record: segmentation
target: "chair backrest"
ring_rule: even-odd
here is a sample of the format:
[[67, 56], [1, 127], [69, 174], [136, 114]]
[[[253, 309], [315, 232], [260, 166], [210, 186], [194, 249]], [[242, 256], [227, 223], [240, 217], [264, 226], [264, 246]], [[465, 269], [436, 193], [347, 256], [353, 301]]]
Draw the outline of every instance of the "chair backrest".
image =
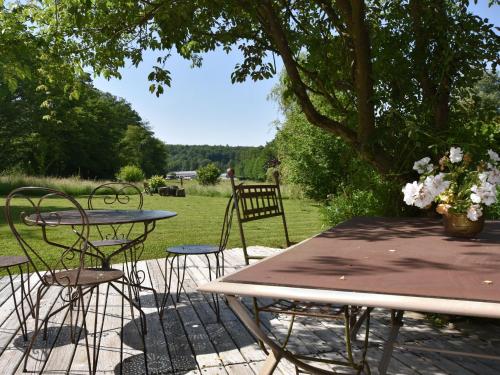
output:
[[[117, 209], [142, 209], [144, 200], [142, 192], [140, 188], [133, 184], [125, 182], [109, 182], [101, 185], [95, 188], [88, 197], [87, 204], [89, 210], [104, 209], [112, 210]], [[134, 227], [134, 224], [97, 226], [96, 230], [101, 240], [116, 239], [123, 239], [129, 237]]]
[[[62, 286], [77, 285], [81, 269], [85, 268], [85, 259], [88, 249], [89, 225], [88, 218], [84, 210], [76, 200], [67, 194], [52, 189], [40, 187], [23, 187], [14, 190], [7, 196], [5, 206], [5, 215], [9, 226], [14, 236], [43, 284], [58, 284]], [[55, 276], [56, 271], [72, 270], [77, 269], [76, 275], [71, 280]], [[64, 222], [68, 215], [74, 225], [65, 225]]]
[[88, 197], [87, 205], [89, 210], [100, 209], [118, 209], [122, 208], [137, 209], [142, 209], [143, 205], [143, 195], [141, 190], [136, 185], [125, 182], [109, 182], [101, 185], [95, 188]]
[[235, 183], [235, 174], [233, 169], [228, 169], [227, 175], [230, 179], [233, 193], [234, 205], [236, 211], [242, 245], [246, 264], [252, 259], [262, 259], [262, 256], [253, 256], [248, 254], [247, 246], [244, 231], [244, 224], [248, 222], [274, 217], [281, 216], [283, 225], [285, 238], [287, 248], [291, 244], [289, 237], [279, 183], [279, 172], [275, 171], [273, 175], [275, 182], [274, 184], [246, 184], [242, 183], [238, 184]]

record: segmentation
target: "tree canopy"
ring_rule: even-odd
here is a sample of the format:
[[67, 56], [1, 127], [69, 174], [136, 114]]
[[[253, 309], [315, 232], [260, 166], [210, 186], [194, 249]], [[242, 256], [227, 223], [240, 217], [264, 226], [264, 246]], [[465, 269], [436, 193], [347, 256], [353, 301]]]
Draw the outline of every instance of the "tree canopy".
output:
[[[165, 145], [155, 138], [148, 127], [126, 101], [93, 88], [90, 78], [70, 56], [60, 53], [54, 44], [42, 35], [34, 24], [28, 24], [25, 11], [29, 5], [15, 6], [7, 9], [0, 3], [0, 116], [0, 171], [13, 171], [31, 174], [64, 176], [77, 175], [87, 178], [112, 178], [122, 165], [137, 164], [149, 175], [164, 172], [166, 161]], [[135, 129], [139, 136], [132, 138], [130, 129]]]
[[[379, 172], [396, 175], [408, 172], [415, 157], [425, 153], [439, 154], [455, 139], [451, 135], [466, 126], [458, 108], [460, 97], [479, 79], [487, 68], [496, 69], [500, 44], [494, 25], [468, 11], [469, 1], [433, 0], [351, 0], [289, 0], [285, 1], [271, 0], [254, 1], [200, 0], [170, 1], [163, 0], [99, 1], [42, 0], [26, 2], [23, 8], [30, 22], [35, 25], [37, 34], [62, 56], [73, 59], [75, 67], [90, 66], [105, 77], [120, 76], [119, 69], [129, 60], [136, 65], [140, 64], [144, 50], [158, 51], [158, 60], [148, 77], [152, 82], [150, 90], [158, 95], [172, 83], [167, 59], [174, 50], [197, 66], [202, 64], [202, 53], [218, 48], [241, 50], [243, 57], [232, 73], [232, 81], [237, 82], [250, 78], [256, 80], [265, 79], [277, 73], [272, 59], [278, 55], [283, 61], [286, 72], [286, 95], [296, 101], [310, 123], [338, 136]], [[499, 144], [497, 138], [489, 141]]]

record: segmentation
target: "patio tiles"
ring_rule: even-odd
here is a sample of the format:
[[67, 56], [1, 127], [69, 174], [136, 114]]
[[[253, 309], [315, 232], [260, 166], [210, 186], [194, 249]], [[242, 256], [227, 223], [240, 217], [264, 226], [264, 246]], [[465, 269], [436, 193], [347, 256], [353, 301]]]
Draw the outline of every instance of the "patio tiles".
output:
[[[147, 318], [148, 333], [145, 337], [149, 374], [257, 374], [266, 357], [255, 341], [225, 303], [221, 303], [221, 322], [217, 322], [210, 296], [196, 292], [196, 287], [208, 281], [207, 266], [204, 258], [190, 256], [183, 290], [179, 302], [174, 303], [175, 295], [171, 296], [162, 322], [160, 321], [152, 293], [141, 291], [140, 300]], [[111, 289], [100, 287], [97, 318], [102, 320], [104, 309], [106, 316], [99, 354], [98, 374], [145, 374], [145, 365], [142, 342], [136, 325], [139, 321], [137, 312], [133, 318], [126, 302], [123, 311], [124, 318], [122, 323], [122, 298]], [[415, 346], [431, 346], [446, 350], [472, 351], [483, 354], [500, 355], [500, 322], [482, 319], [460, 320], [443, 327], [436, 327], [416, 313], [408, 313], [399, 340]], [[50, 320], [47, 341], [37, 339], [28, 364], [29, 371], [53, 374], [86, 374], [88, 370], [83, 335], [76, 346], [70, 342], [68, 325], [69, 314], [59, 313]], [[496, 361], [426, 352], [414, 352], [399, 349], [394, 352], [389, 374], [419, 374], [488, 375], [500, 374], [500, 361]], [[325, 358], [343, 358], [342, 341], [343, 323], [335, 320], [319, 320], [312, 318], [297, 318], [289, 348], [304, 354]], [[0, 374], [22, 373], [22, 362], [26, 345], [22, 339], [12, 300], [9, 296], [9, 286], [5, 277], [0, 279]], [[383, 353], [381, 348], [390, 322], [387, 310], [374, 310], [371, 331], [371, 342], [368, 354], [373, 374], [377, 374], [376, 363]], [[144, 272], [146, 285], [156, 288], [161, 301], [164, 288], [164, 260], [141, 261], [138, 268]], [[262, 321], [266, 330], [279, 339], [286, 335], [289, 317], [264, 314]], [[241, 249], [226, 250], [226, 274], [240, 268], [244, 263]], [[51, 288], [44, 298], [41, 310], [43, 316], [59, 305], [56, 288]], [[275, 373], [279, 375], [295, 374], [295, 367], [286, 361], [282, 361]], [[86, 319], [92, 328], [96, 312], [91, 305]], [[253, 251], [268, 255], [277, 250], [255, 247]], [[34, 320], [28, 319], [28, 332], [34, 331]], [[245, 306], [252, 312], [251, 299], [244, 299]], [[37, 283], [36, 275], [31, 275], [32, 286]], [[17, 292], [20, 296], [19, 283], [16, 279]], [[350, 373], [340, 368], [338, 373]], [[88, 338], [94, 338], [91, 331]]]

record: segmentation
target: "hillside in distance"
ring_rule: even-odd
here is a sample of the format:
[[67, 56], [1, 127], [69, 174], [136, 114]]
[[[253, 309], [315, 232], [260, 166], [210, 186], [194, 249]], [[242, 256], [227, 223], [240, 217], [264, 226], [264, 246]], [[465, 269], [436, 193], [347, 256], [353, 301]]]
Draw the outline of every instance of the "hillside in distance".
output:
[[272, 142], [262, 146], [255, 147], [245, 146], [222, 146], [200, 145], [167, 145], [168, 158], [167, 167], [167, 171], [171, 172], [176, 171], [181, 171], [196, 170], [201, 167], [210, 163], [216, 164], [221, 171], [225, 172], [228, 167], [234, 168], [238, 177], [243, 178], [257, 180], [264, 180], [269, 162], [275, 158]]

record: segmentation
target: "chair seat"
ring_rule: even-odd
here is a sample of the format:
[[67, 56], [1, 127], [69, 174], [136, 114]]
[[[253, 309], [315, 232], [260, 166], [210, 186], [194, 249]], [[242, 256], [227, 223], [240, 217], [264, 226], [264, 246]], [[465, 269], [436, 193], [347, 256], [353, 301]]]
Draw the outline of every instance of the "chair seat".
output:
[[171, 247], [167, 248], [167, 252], [172, 254], [183, 255], [197, 255], [210, 254], [219, 252], [219, 247], [212, 245], [180, 245], [182, 246]]
[[28, 263], [28, 258], [23, 256], [0, 256], [0, 268], [4, 268], [9, 267], [16, 266]]
[[126, 244], [131, 242], [131, 240], [125, 239], [107, 239], [105, 240], [91, 241], [90, 244], [95, 247], [115, 246]]
[[122, 271], [114, 269], [107, 270], [99, 269], [82, 269], [78, 276], [78, 269], [74, 269], [70, 270], [67, 270], [45, 275], [44, 280], [50, 284], [57, 284], [65, 286], [92, 286], [117, 280], [123, 277], [124, 273]]

